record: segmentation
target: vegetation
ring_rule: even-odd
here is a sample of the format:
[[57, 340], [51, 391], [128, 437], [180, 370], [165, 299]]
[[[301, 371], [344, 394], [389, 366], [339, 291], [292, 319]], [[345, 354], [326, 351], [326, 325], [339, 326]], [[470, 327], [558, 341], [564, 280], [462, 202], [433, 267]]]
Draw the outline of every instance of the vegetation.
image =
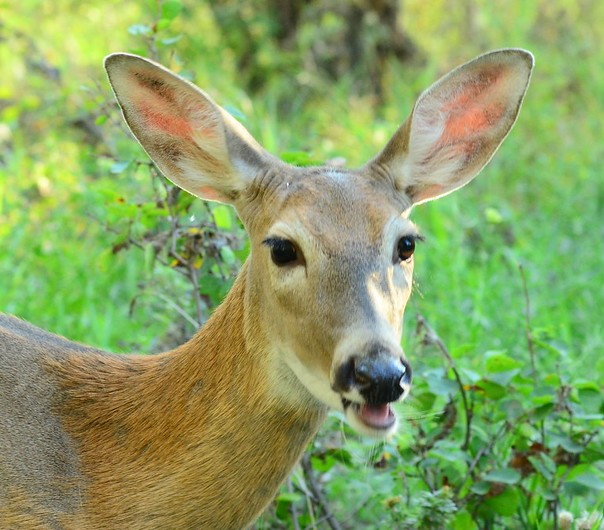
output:
[[[163, 180], [124, 129], [101, 67], [104, 54], [124, 50], [155, 58], [204, 88], [239, 119], [267, 149], [294, 163], [305, 164], [343, 157], [353, 167], [371, 158], [405, 118], [419, 92], [446, 70], [487, 50], [507, 46], [526, 47], [535, 53], [538, 65], [517, 126], [478, 181], [449, 198], [417, 208], [413, 215], [427, 239], [416, 254], [416, 291], [407, 309], [404, 345], [415, 369], [413, 396], [399, 409], [406, 419], [397, 438], [378, 444], [356, 437], [335, 413], [256, 528], [439, 529], [600, 528], [604, 509], [604, 322], [602, 315], [604, 272], [604, 179], [600, 178], [604, 149], [600, 136], [604, 99], [604, 4], [593, 0], [423, 2], [406, 0], [396, 32], [360, 1], [363, 36], [361, 60], [330, 69], [325, 67], [346, 42], [344, 14], [323, 1], [300, 2], [296, 30], [284, 44], [269, 8], [255, 0], [211, 2], [168, 0], [131, 2], [4, 0], [0, 5], [0, 308], [52, 331], [114, 351], [159, 351], [189, 337], [224, 295], [247, 252], [246, 238], [230, 208], [195, 201]], [[415, 53], [378, 55], [380, 42], [402, 32]], [[254, 43], [253, 63], [241, 64], [241, 50], [247, 41]], [[237, 11], [246, 22], [245, 32], [232, 26]], [[379, 88], [365, 77], [379, 74]]]

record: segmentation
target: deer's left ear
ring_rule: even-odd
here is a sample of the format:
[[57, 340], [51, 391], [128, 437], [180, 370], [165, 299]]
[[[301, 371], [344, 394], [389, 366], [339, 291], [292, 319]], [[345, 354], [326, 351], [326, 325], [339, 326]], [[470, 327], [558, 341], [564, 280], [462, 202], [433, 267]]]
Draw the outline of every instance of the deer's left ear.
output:
[[398, 189], [405, 194], [416, 204], [441, 197], [464, 185], [476, 176], [493, 155], [512, 127], [516, 119], [528, 85], [534, 61], [532, 54], [521, 49], [507, 49], [487, 53], [452, 71], [429, 88], [418, 99], [410, 117], [395, 134], [384, 149], [370, 164], [378, 164], [386, 168], [394, 178]]

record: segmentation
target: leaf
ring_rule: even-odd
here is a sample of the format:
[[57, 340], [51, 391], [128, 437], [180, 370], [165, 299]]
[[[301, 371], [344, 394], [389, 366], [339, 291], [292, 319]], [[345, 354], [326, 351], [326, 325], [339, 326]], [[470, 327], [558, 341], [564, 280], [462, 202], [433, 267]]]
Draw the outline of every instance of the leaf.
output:
[[481, 378], [482, 376], [478, 373], [469, 369], [465, 368], [460, 368], [460, 373], [464, 375], [463, 379], [468, 381], [473, 384], [477, 383]]
[[245, 122], [247, 119], [246, 115], [239, 109], [231, 105], [226, 104], [228, 105], [224, 105], [224, 109], [233, 117], [237, 119], [239, 121]]
[[506, 396], [508, 393], [505, 387], [495, 382], [484, 379], [477, 383], [476, 387], [482, 390], [489, 399], [498, 400]]
[[471, 514], [465, 509], [457, 512], [452, 522], [452, 530], [476, 530], [478, 527], [472, 518]]
[[230, 266], [235, 264], [237, 260], [231, 248], [227, 246], [224, 246], [220, 248], [220, 256], [223, 262]]
[[161, 4], [161, 18], [166, 20], [171, 21], [179, 15], [182, 9], [182, 3], [178, 0], [164, 0]]
[[276, 500], [279, 502], [290, 504], [297, 502], [303, 499], [304, 497], [303, 495], [298, 493], [292, 492], [284, 492], [280, 494], [279, 494]]
[[486, 474], [483, 478], [485, 481], [492, 482], [498, 482], [508, 484], [514, 484], [518, 483], [521, 479], [521, 474], [517, 470], [510, 468], [503, 468], [494, 470]]
[[533, 411], [531, 415], [534, 420], [537, 421], [541, 420], [547, 417], [549, 413], [553, 411], [555, 407], [552, 402], [548, 402], [541, 406], [536, 407]]
[[590, 390], [598, 394], [598, 395], [602, 395], [602, 390], [598, 384], [592, 381], [583, 380], [581, 381], [576, 381], [572, 383], [574, 387], [579, 390]]
[[158, 32], [163, 30], [169, 27], [171, 23], [171, 19], [161, 18], [156, 23], [154, 27], [155, 28], [155, 32]]
[[487, 207], [484, 212], [487, 223], [492, 224], [501, 224], [504, 219], [500, 211], [492, 207]]
[[160, 41], [162, 45], [169, 46], [178, 42], [182, 39], [183, 35], [181, 34], [174, 37], [162, 39]]
[[567, 481], [576, 483], [598, 491], [604, 491], [604, 480], [603, 480], [591, 472], [587, 472], [575, 477], [571, 480]]
[[557, 441], [561, 447], [570, 453], [580, 453], [584, 450], [584, 446], [581, 445], [575, 442], [570, 438], [566, 436], [560, 436]]
[[493, 513], [504, 516], [510, 516], [515, 514], [520, 503], [520, 496], [518, 492], [515, 488], [510, 488], [508, 487], [499, 495], [489, 498], [481, 505], [480, 510], [484, 515], [486, 513], [488, 517], [492, 517]]
[[150, 33], [151, 33], [152, 29], [150, 26], [142, 24], [133, 24], [135, 25], [131, 25], [128, 29], [128, 33], [132, 35], [146, 35]]
[[432, 375], [426, 377], [426, 381], [431, 392], [432, 392], [436, 395], [446, 396], [457, 393], [458, 388], [457, 383], [447, 378], [437, 375], [432, 374]]
[[470, 491], [479, 495], [483, 495], [487, 494], [490, 490], [490, 486], [491, 487], [489, 483], [485, 481], [480, 481], [475, 483], [471, 486]]
[[130, 164], [130, 161], [121, 161], [119, 162], [115, 162], [111, 167], [109, 170], [111, 174], [119, 174], [123, 172]]
[[537, 388], [535, 388], [531, 397], [532, 402], [538, 405], [542, 405], [550, 403], [554, 401], [556, 393], [556, 388], [548, 385], [544, 385]]
[[507, 372], [513, 370], [522, 368], [522, 363], [505, 354], [504, 352], [496, 351], [485, 353], [486, 362], [484, 367], [488, 373], [492, 373]]
[[228, 230], [232, 229], [232, 212], [231, 208], [225, 205], [221, 205], [213, 207], [212, 212], [213, 217], [217, 227], [221, 229]]
[[529, 456], [527, 457], [529, 461], [538, 473], [539, 473], [549, 481], [553, 478], [556, 470], [556, 464], [549, 456], [544, 453], [541, 453], [537, 456]]

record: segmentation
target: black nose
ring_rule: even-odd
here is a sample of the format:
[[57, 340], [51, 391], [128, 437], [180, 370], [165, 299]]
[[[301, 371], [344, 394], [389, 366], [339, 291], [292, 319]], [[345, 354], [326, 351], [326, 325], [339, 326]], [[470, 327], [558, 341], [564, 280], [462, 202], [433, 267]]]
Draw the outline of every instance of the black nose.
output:
[[411, 383], [411, 367], [404, 358], [394, 356], [387, 352], [375, 351], [369, 354], [352, 358], [341, 366], [336, 375], [336, 385], [340, 391], [348, 391], [355, 387], [369, 404], [382, 404], [392, 402], [400, 398]]

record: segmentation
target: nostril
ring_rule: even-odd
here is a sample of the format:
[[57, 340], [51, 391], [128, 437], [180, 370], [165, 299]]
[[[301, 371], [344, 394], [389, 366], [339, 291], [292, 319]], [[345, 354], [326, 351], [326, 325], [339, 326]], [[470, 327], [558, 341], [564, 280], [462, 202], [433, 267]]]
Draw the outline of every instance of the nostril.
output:
[[401, 371], [400, 384], [401, 386], [406, 385], [410, 385], [412, 377], [412, 373], [411, 366], [405, 358], [401, 357], [400, 359], [401, 367]]

